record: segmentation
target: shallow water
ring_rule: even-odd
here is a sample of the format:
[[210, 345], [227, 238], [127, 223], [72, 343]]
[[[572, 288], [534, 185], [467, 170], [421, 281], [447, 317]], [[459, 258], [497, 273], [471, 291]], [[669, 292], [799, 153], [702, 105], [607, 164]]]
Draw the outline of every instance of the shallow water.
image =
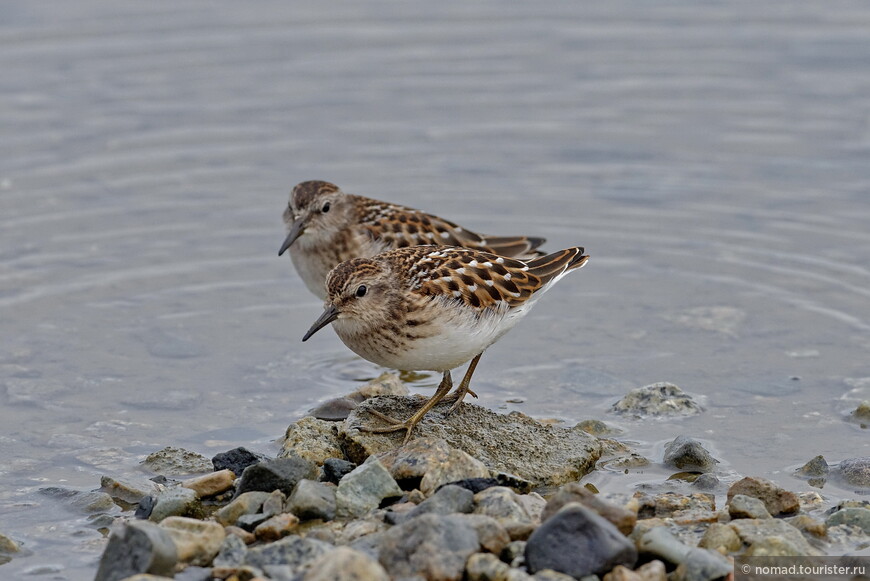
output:
[[[302, 179], [328, 179], [353, 192], [430, 210], [481, 232], [545, 235], [551, 250], [581, 243], [592, 256], [588, 267], [559, 283], [521, 325], [485, 354], [473, 383], [483, 405], [573, 422], [594, 416], [614, 424], [647, 455], [660, 460], [663, 444], [681, 433], [702, 439], [722, 462], [723, 473], [769, 477], [794, 490], [809, 490], [789, 472], [818, 453], [833, 461], [870, 453], [869, 435], [844, 417], [870, 394], [870, 357], [870, 71], [870, 7], [861, 2], [700, 5], [690, 1], [528, 4], [476, 3], [257, 3], [34, 2], [13, 0], [0, 5], [0, 406], [0, 531], [22, 542], [26, 553], [0, 569], [6, 578], [91, 579], [104, 541], [93, 525], [35, 492], [44, 485], [96, 489], [100, 475], [134, 473], [143, 454], [175, 444], [209, 455], [240, 445], [272, 453], [285, 426], [321, 400], [341, 394], [382, 370], [353, 356], [329, 331], [299, 342], [320, 307], [278, 252], [284, 233], [280, 217], [289, 188]], [[607, 410], [628, 389], [658, 381], [672, 381], [704, 402], [709, 412], [692, 420], [635, 422], [612, 417]], [[592, 475], [599, 488], [624, 492], [667, 475], [653, 469], [645, 473]], [[829, 485], [821, 492], [832, 500], [857, 494]], [[416, 381], [415, 390], [430, 394], [437, 377]]]

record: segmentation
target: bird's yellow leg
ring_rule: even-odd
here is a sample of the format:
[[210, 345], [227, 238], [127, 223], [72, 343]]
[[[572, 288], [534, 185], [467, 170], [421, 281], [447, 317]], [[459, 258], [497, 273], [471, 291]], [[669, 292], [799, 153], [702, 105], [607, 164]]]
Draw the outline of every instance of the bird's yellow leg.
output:
[[408, 442], [413, 429], [433, 407], [439, 403], [449, 392], [453, 386], [452, 379], [450, 371], [445, 371], [442, 380], [434, 395], [410, 418], [404, 421], [398, 420], [374, 410], [367, 410], [372, 414], [390, 424], [390, 426], [377, 428], [364, 426], [359, 428], [360, 430], [375, 433], [386, 433], [406, 429], [407, 431], [403, 444]]
[[472, 359], [466, 372], [460, 384], [457, 389], [451, 397], [451, 400], [455, 398], [455, 402], [447, 412], [449, 414], [456, 410], [460, 405], [466, 394], [470, 394], [475, 398], [479, 397], [473, 392], [469, 388], [470, 381], [482, 353], [480, 353]]

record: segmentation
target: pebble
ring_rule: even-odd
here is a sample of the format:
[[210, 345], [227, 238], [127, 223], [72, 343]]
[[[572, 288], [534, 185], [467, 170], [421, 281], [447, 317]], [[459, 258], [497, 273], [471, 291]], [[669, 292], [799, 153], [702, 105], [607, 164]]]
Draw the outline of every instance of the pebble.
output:
[[870, 400], [863, 400], [858, 406], [851, 414], [850, 419], [855, 422], [862, 424], [867, 424], [870, 420]]
[[[455, 516], [462, 519], [473, 527], [478, 536], [478, 542], [483, 549], [493, 554], [500, 555], [505, 548], [512, 542], [508, 533], [504, 527], [495, 519], [486, 515], [476, 514], [456, 514]], [[517, 542], [524, 543], [523, 541], [515, 541]]]
[[256, 526], [253, 532], [257, 539], [263, 541], [273, 541], [284, 537], [292, 533], [298, 529], [299, 519], [296, 515], [289, 513], [281, 513], [273, 516]]
[[744, 518], [755, 519], [759, 519], [772, 518], [762, 501], [756, 498], [742, 494], [735, 494], [728, 502], [728, 510], [729, 516], [733, 519], [740, 519]]
[[[285, 433], [279, 457], [299, 456], [321, 466], [328, 458], [344, 456], [335, 421], [329, 421], [309, 416], [305, 416], [289, 426]], [[346, 410], [345, 416], [350, 411]]]
[[482, 514], [494, 518], [504, 526], [510, 536], [511, 540], [525, 540], [534, 528], [536, 523], [532, 518], [517, 494], [511, 489], [504, 487], [492, 487], [474, 495], [474, 514]]
[[337, 580], [350, 581], [390, 581], [390, 577], [380, 563], [365, 553], [348, 547], [338, 547], [315, 559], [301, 581], [333, 581]]
[[155, 473], [169, 477], [180, 476], [185, 476], [193, 474], [213, 472], [213, 465], [211, 460], [199, 454], [180, 448], [170, 446], [148, 455], [142, 463], [143, 467]]
[[196, 492], [190, 489], [181, 487], [173, 487], [161, 491], [156, 497], [152, 497], [154, 500], [150, 515], [148, 517], [151, 521], [159, 522], [168, 517], [173, 516], [179, 516], [195, 518], [202, 518], [203, 514], [202, 504], [197, 496]]
[[120, 581], [135, 574], [148, 573], [172, 577], [177, 561], [177, 553], [175, 545], [169, 532], [155, 524], [147, 521], [131, 521], [113, 529], [100, 560], [98, 569], [94, 581]]
[[513, 568], [509, 565], [501, 561], [494, 555], [487, 553], [476, 553], [471, 556], [466, 564], [466, 577], [468, 581], [533, 581], [535, 578], [519, 569]]
[[796, 513], [800, 508], [799, 500], [796, 494], [781, 488], [768, 480], [752, 477], [746, 477], [732, 484], [727, 493], [728, 503], [737, 494], [741, 494], [759, 499], [763, 502], [769, 514], [773, 516], [786, 515]]
[[185, 480], [180, 483], [181, 486], [195, 491], [200, 498], [210, 497], [224, 492], [232, 488], [235, 479], [235, 475], [230, 469], [224, 469], [215, 472]]
[[304, 478], [297, 485], [287, 502], [287, 510], [297, 516], [302, 520], [320, 519], [326, 521], [332, 520], [336, 513], [336, 487]]
[[633, 571], [625, 567], [618, 565], [609, 573], [603, 577], [603, 581], [667, 581], [666, 569], [664, 563], [658, 560], [653, 560]]
[[608, 521], [580, 503], [568, 503], [532, 533], [528, 540], [525, 553], [526, 563], [530, 572], [534, 573], [543, 569], [552, 569], [578, 579], [591, 574], [602, 575], [618, 565], [633, 567], [638, 557], [636, 546]]
[[471, 491], [456, 485], [445, 485], [434, 494], [401, 516], [397, 523], [428, 513], [444, 515], [456, 513], [470, 513], [474, 506], [474, 495]]
[[836, 511], [827, 518], [826, 523], [828, 527], [839, 525], [847, 525], [860, 527], [866, 534], [870, 534], [870, 510], [865, 508], [853, 507], [847, 507]]
[[664, 527], [655, 527], [644, 533], [638, 541], [638, 548], [644, 552], [661, 558], [677, 566], [677, 572], [674, 578], [698, 581], [710, 581], [724, 577], [732, 571], [731, 562], [719, 552], [702, 548], [686, 546]]
[[480, 461], [461, 450], [455, 449], [450, 449], [443, 462], [432, 464], [421, 480], [419, 490], [427, 495], [432, 494], [437, 488], [445, 484], [460, 480], [479, 478], [486, 478], [490, 476], [490, 470]]
[[[345, 396], [330, 399], [323, 402], [308, 411], [308, 417], [317, 420], [331, 423], [343, 420], [347, 418], [352, 410], [356, 408], [360, 402], [353, 398]], [[294, 430], [295, 435], [300, 431]]]
[[725, 524], [716, 522], [710, 524], [698, 544], [699, 547], [718, 551], [723, 554], [733, 553], [738, 551], [742, 548], [743, 543], [733, 528]]
[[279, 490], [275, 490], [270, 493], [268, 498], [263, 503], [261, 511], [267, 517], [279, 514], [285, 512], [285, 507], [287, 498], [283, 492]]
[[162, 520], [159, 526], [167, 531], [171, 537], [177, 549], [177, 559], [181, 562], [201, 566], [209, 565], [218, 553], [226, 536], [226, 532], [220, 524], [215, 522], [175, 516], [171, 516]]
[[550, 498], [540, 516], [540, 521], [545, 521], [558, 512], [562, 507], [571, 502], [578, 502], [589, 508], [610, 522], [624, 535], [629, 535], [634, 528], [637, 521], [637, 513], [602, 500], [599, 495], [593, 493], [579, 482], [565, 484]]
[[316, 478], [318, 470], [315, 464], [297, 456], [267, 460], [247, 467], [242, 474], [237, 484], [237, 495], [251, 491], [258, 491], [271, 492], [275, 490], [281, 490], [285, 495], [290, 495], [298, 482], [304, 478], [312, 479]]
[[374, 458], [359, 466], [341, 480], [336, 490], [336, 516], [345, 517], [361, 516], [380, 505], [383, 499], [393, 497], [400, 497], [403, 493], [396, 482], [381, 462]]
[[761, 520], [749, 519], [738, 519], [727, 524], [737, 533], [743, 543], [750, 546], [746, 551], [747, 555], [768, 556], [819, 555], [822, 553], [810, 545], [798, 529], [780, 519], [765, 519]]
[[638, 418], [654, 417], [694, 416], [705, 410], [678, 387], [672, 383], [660, 382], [632, 390], [612, 406], [611, 411], [617, 414]]
[[207, 568], [195, 566], [189, 566], [182, 571], [174, 575], [174, 581], [212, 581], [211, 568]]
[[696, 514], [715, 511], [715, 496], [711, 494], [698, 492], [687, 495], [669, 491], [652, 496], [648, 496], [641, 493], [636, 493], [635, 498], [638, 502], [638, 518], [644, 518], [657, 517], [661, 518], [668, 517], [674, 518], [690, 514]]
[[243, 447], [238, 447], [228, 451], [216, 454], [212, 459], [213, 471], [230, 470], [236, 475], [241, 475], [248, 466], [255, 464], [268, 459], [265, 455], [250, 451]]
[[226, 536], [219, 549], [219, 551], [213, 562], [214, 567], [237, 567], [243, 565], [248, 550], [245, 542], [237, 535], [230, 534]]
[[665, 445], [665, 451], [663, 461], [664, 465], [686, 471], [707, 472], [714, 470], [719, 461], [714, 458], [703, 446], [700, 442], [684, 435], [680, 435]]
[[842, 460], [838, 466], [839, 472], [844, 482], [849, 485], [864, 488], [870, 488], [870, 457], [861, 457]]
[[265, 501], [269, 499], [271, 493], [260, 491], [252, 491], [239, 494], [228, 504], [214, 513], [215, 520], [225, 526], [235, 524], [241, 515], [257, 513], [263, 505]]
[[457, 581], [462, 579], [466, 561], [479, 547], [478, 535], [474, 528], [465, 520], [456, 516], [445, 516], [433, 514], [425, 514], [406, 522], [395, 526], [383, 533], [379, 551], [379, 561], [391, 576], [399, 578], [417, 576], [421, 576], [428, 581]]
[[145, 497], [151, 495], [155, 495], [160, 491], [161, 487], [152, 481], [143, 478], [134, 480], [126, 479], [119, 479], [109, 476], [102, 476], [100, 490], [108, 494], [113, 498], [131, 504], [138, 504]]
[[263, 569], [271, 565], [275, 565], [287, 567], [292, 575], [296, 575], [309, 568], [311, 564], [321, 556], [332, 550], [332, 545], [318, 540], [294, 535], [285, 537], [272, 543], [248, 549], [245, 558], [245, 564]]
[[344, 476], [352, 471], [357, 465], [341, 458], [328, 458], [323, 462], [322, 469], [322, 475], [321, 480], [325, 482], [329, 482], [337, 485]]

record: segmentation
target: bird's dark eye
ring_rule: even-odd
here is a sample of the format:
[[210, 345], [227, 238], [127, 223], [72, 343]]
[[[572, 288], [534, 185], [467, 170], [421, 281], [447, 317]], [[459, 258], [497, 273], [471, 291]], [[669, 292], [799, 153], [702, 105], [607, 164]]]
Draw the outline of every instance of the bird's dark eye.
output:
[[367, 291], [367, 287], [365, 285], [361, 285], [357, 288], [356, 293], [355, 292], [356, 297], [362, 297], [366, 295]]
[[326, 202], [322, 207], [321, 211], [322, 213], [326, 213], [330, 210], [331, 206], [330, 202]]

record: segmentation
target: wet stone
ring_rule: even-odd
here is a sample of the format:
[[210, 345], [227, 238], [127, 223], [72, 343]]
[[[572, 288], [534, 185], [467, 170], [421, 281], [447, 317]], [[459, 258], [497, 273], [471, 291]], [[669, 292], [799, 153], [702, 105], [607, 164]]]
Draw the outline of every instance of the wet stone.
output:
[[95, 581], [120, 581], [135, 574], [148, 573], [171, 577], [177, 562], [176, 548], [170, 534], [156, 525], [147, 521], [132, 521], [113, 530], [101, 557]]
[[744, 518], [757, 519], [771, 518], [763, 502], [759, 499], [741, 494], [736, 494], [728, 501], [728, 508], [729, 516], [733, 519], [740, 519]]
[[212, 472], [213, 468], [211, 460], [199, 454], [180, 448], [170, 446], [148, 455], [142, 463], [143, 467], [157, 474], [170, 477], [191, 475], [192, 474]]
[[5, 555], [17, 553], [21, 550], [19, 546], [13, 539], [1, 533], [0, 533], [0, 555], [6, 554]]
[[705, 410], [676, 385], [665, 382], [660, 382], [632, 390], [612, 406], [611, 410], [615, 413], [639, 418], [648, 417], [694, 416]]
[[250, 491], [258, 491], [271, 492], [275, 490], [280, 490], [286, 495], [290, 495], [298, 482], [303, 479], [314, 479], [317, 475], [317, 468], [312, 462], [296, 456], [285, 458], [280, 458], [264, 461], [247, 467], [242, 474], [237, 486], [237, 495]]
[[379, 553], [379, 561], [393, 578], [419, 576], [430, 581], [458, 581], [462, 578], [466, 561], [479, 547], [478, 536], [473, 527], [460, 517], [425, 514], [396, 526], [383, 533]]
[[338, 484], [343, 477], [354, 469], [357, 465], [341, 458], [329, 458], [324, 461], [322, 468], [322, 480], [329, 483]]
[[303, 478], [297, 485], [287, 502], [287, 510], [304, 520], [320, 519], [326, 521], [332, 520], [336, 513], [336, 488], [323, 483]]
[[312, 562], [302, 581], [333, 581], [337, 580], [350, 581], [390, 581], [389, 575], [380, 563], [367, 554], [348, 547], [337, 547]]
[[268, 459], [265, 455], [253, 452], [243, 447], [238, 447], [228, 451], [216, 454], [212, 459], [213, 471], [230, 470], [237, 476], [241, 475], [248, 466], [264, 461]]
[[623, 535], [608, 521], [579, 503], [569, 503], [535, 530], [528, 539], [525, 555], [528, 570], [533, 573], [545, 569], [552, 569], [578, 579], [591, 574], [602, 575], [618, 565], [633, 567], [638, 557], [634, 544]]
[[325, 542], [310, 538], [305, 538], [293, 535], [285, 537], [277, 541], [248, 550], [244, 560], [246, 564], [263, 569], [275, 565], [287, 567], [293, 576], [308, 569], [315, 560], [332, 550], [333, 546]]
[[830, 468], [825, 459], [822, 455], [818, 455], [804, 465], [800, 468], [796, 470], [796, 475], [807, 478], [826, 478], [830, 472]]
[[119, 479], [109, 476], [101, 476], [101, 490], [114, 498], [130, 504], [138, 504], [144, 497], [158, 493], [160, 488], [157, 484], [149, 480], [145, 479], [129, 480], [131, 479]]
[[[377, 421], [367, 410], [372, 409], [394, 417], [410, 417], [419, 407], [420, 403], [417, 398], [401, 398], [393, 396], [375, 398], [363, 402], [339, 428], [339, 435], [349, 460], [360, 461], [375, 453], [394, 474], [394, 478], [400, 481], [405, 478], [394, 471], [389, 460], [379, 454], [389, 453], [399, 447], [406, 449], [417, 440], [443, 439], [450, 448], [459, 449], [480, 462], [491, 471], [515, 475], [538, 486], [557, 486], [569, 481], [578, 480], [592, 470], [600, 455], [600, 445], [597, 439], [582, 431], [556, 426], [546, 426], [521, 413], [498, 414], [480, 406], [464, 403], [454, 413], [446, 414], [452, 405], [448, 402], [435, 407], [415, 429], [411, 442], [401, 447], [404, 432], [381, 434], [360, 431], [355, 426], [372, 424]], [[419, 477], [423, 477], [427, 470], [420, 470]]]
[[376, 458], [359, 466], [341, 480], [336, 491], [336, 513], [338, 517], [361, 516], [379, 506], [384, 499], [392, 497], [400, 497], [402, 492], [397, 483], [383, 465]]
[[579, 483], [568, 483], [560, 488], [548, 501], [540, 517], [543, 522], [555, 514], [565, 505], [572, 502], [578, 502], [595, 512], [613, 524], [622, 534], [627, 535], [633, 530], [637, 520], [637, 514], [632, 511], [605, 501]]
[[769, 514], [773, 516], [777, 516], [796, 513], [800, 507], [798, 497], [792, 492], [784, 490], [768, 480], [751, 477], [746, 477], [733, 484], [729, 489], [727, 494], [728, 502], [737, 494], [741, 494], [759, 499], [763, 502]]
[[59, 487], [47, 487], [39, 490], [40, 494], [63, 501], [65, 507], [84, 514], [94, 514], [117, 511], [118, 509], [111, 496], [104, 492], [85, 492]]
[[408, 388], [395, 373], [386, 372], [356, 390], [355, 394], [367, 399], [380, 396], [405, 396], [409, 394]]
[[863, 400], [851, 414], [850, 418], [853, 422], [865, 425], [870, 423], [870, 400]]
[[870, 457], [861, 457], [843, 460], [839, 463], [838, 468], [841, 477], [846, 484], [863, 488], [870, 488]]
[[202, 505], [195, 492], [191, 489], [179, 487], [173, 487], [161, 491], [154, 499], [154, 503], [150, 514], [148, 518], [152, 521], [159, 522], [168, 517], [173, 516], [179, 516], [195, 518], [202, 518], [203, 514]]
[[309, 417], [318, 420], [329, 422], [334, 422], [344, 420], [349, 416], [351, 411], [359, 405], [360, 402], [350, 397], [339, 397], [325, 401], [313, 408], [309, 410]]
[[228, 504], [217, 511], [214, 516], [217, 521], [225, 526], [235, 524], [240, 516], [247, 514], [253, 514], [258, 512], [266, 501], [270, 498], [270, 493], [261, 491], [251, 491], [239, 495]]
[[327, 459], [335, 457], [342, 457], [343, 453], [338, 436], [337, 425], [334, 421], [327, 421], [310, 416], [306, 416], [295, 422], [287, 428], [279, 457], [285, 457], [298, 456], [306, 459], [318, 465], [322, 465]]
[[706, 473], [698, 476], [692, 483], [692, 487], [705, 491], [712, 491], [719, 487], [720, 479], [712, 474]]
[[217, 495], [232, 488], [235, 479], [235, 475], [231, 470], [226, 469], [185, 480], [181, 482], [181, 486], [195, 491], [200, 498], [204, 498]]
[[709, 472], [714, 470], [718, 461], [705, 449], [701, 443], [687, 436], [681, 435], [665, 445], [665, 450], [663, 462], [666, 466], [674, 467], [680, 470], [703, 472]]
[[870, 534], [870, 512], [867, 508], [847, 507], [839, 510], [830, 515], [826, 522], [827, 526], [847, 525], [861, 528], [865, 534]]
[[158, 525], [169, 533], [177, 549], [177, 557], [180, 562], [194, 565], [203, 566], [210, 564], [218, 553], [226, 536], [224, 529], [221, 525], [215, 522], [181, 517], [167, 517]]

